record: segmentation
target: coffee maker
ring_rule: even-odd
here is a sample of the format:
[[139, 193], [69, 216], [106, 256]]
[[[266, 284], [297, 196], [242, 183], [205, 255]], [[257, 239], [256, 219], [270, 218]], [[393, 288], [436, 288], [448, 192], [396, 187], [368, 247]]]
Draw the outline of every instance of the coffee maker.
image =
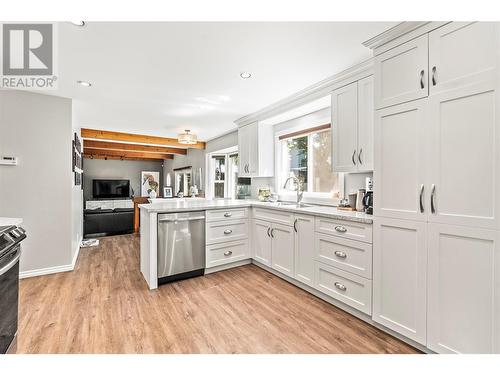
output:
[[373, 204], [374, 200], [373, 191], [373, 182], [372, 178], [368, 177], [366, 179], [366, 190], [365, 195], [363, 199], [364, 212], [371, 215], [373, 214]]

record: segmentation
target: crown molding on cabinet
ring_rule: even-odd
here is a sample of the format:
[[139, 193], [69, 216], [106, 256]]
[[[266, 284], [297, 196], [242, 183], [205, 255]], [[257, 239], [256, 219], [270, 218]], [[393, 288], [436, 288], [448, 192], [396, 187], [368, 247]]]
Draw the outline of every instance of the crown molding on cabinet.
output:
[[327, 95], [336, 89], [368, 76], [373, 75], [373, 58], [363, 62], [338, 73], [306, 88], [294, 94], [251, 114], [240, 118], [234, 121], [239, 127], [244, 126], [257, 121], [261, 121], [277, 115]]
[[366, 47], [375, 50], [375, 55], [379, 54], [395, 47], [419, 36], [425, 34], [450, 22], [448, 21], [445, 22], [441, 21], [437, 22], [433, 21], [410, 21], [406, 22], [403, 22], [362, 43]]

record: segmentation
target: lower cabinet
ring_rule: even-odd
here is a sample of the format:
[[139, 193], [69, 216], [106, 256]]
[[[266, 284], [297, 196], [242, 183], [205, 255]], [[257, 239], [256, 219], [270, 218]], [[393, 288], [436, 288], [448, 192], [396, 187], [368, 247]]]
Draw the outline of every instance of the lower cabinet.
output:
[[239, 261], [249, 258], [247, 240], [237, 241], [221, 243], [211, 245], [207, 245], [206, 250], [206, 268], [210, 268]]
[[427, 296], [426, 287], [427, 258], [426, 235], [426, 223], [406, 220], [376, 218], [374, 223], [373, 260], [373, 320], [423, 345], [426, 345], [426, 300]]
[[272, 268], [288, 276], [293, 277], [294, 273], [294, 228], [280, 224], [273, 224], [270, 233], [272, 241], [272, 247], [271, 260]]
[[294, 255], [295, 265], [295, 270], [294, 275], [295, 279], [307, 285], [312, 286], [314, 285], [314, 275], [315, 271], [314, 258], [314, 247], [315, 225], [313, 216], [301, 215], [295, 215], [294, 229], [295, 231], [295, 251]]
[[428, 302], [427, 325], [427, 345], [430, 349], [439, 353], [500, 353], [500, 251], [499, 232], [490, 230], [438, 224], [428, 224]]
[[270, 235], [271, 225], [270, 223], [265, 221], [252, 219], [252, 231], [253, 258], [264, 265], [271, 266], [271, 257], [272, 239]]

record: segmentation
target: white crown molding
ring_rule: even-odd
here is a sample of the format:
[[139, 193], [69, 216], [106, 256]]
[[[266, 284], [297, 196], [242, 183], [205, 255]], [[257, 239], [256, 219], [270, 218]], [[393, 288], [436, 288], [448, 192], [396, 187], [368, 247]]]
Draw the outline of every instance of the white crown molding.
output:
[[294, 94], [249, 115], [240, 118], [234, 121], [239, 127], [247, 125], [256, 121], [261, 121], [277, 115], [294, 108], [327, 95], [335, 89], [346, 85], [352, 82], [373, 74], [373, 58], [363, 62], [338, 73], [306, 88]]
[[425, 22], [411, 21], [409, 22], [402, 22], [391, 28], [385, 31], [362, 43], [366, 48], [374, 49], [395, 39], [414, 30], [424, 26], [430, 23], [430, 21]]

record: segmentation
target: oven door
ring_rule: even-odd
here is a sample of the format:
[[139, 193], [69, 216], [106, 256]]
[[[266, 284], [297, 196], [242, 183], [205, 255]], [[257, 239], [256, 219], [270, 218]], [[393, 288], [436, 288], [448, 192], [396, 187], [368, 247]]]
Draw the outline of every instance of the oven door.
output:
[[21, 252], [20, 245], [16, 247], [0, 258], [0, 354], [6, 353], [14, 339], [17, 333], [18, 315], [19, 278], [19, 260]]

